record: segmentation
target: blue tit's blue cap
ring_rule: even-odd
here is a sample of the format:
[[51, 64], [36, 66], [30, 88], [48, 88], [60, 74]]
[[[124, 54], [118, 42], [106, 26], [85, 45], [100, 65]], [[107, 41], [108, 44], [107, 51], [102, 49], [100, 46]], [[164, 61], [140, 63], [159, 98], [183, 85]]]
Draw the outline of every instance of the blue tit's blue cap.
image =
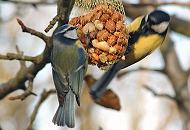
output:
[[76, 33], [77, 28], [74, 26], [69, 24], [65, 24], [57, 28], [54, 32], [54, 34], [55, 36], [59, 34], [63, 35], [65, 38], [74, 39], [78, 39], [77, 32]]

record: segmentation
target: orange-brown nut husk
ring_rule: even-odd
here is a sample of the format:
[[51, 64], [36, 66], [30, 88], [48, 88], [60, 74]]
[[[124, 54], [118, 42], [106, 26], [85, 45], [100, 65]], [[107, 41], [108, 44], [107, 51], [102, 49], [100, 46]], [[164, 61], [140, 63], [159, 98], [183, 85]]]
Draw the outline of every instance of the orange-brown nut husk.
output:
[[116, 27], [115, 22], [110, 19], [110, 20], [107, 21], [105, 26], [106, 30], [107, 30], [111, 33], [115, 32]]
[[[78, 27], [77, 33], [78, 33], [79, 38], [83, 44], [83, 45], [87, 51], [89, 56], [89, 64], [97, 65], [97, 66], [101, 68], [105, 68], [109, 66], [119, 60], [121, 60], [128, 45], [128, 34], [126, 30], [126, 26], [124, 23], [124, 16], [120, 13], [115, 10], [110, 6], [102, 5], [98, 5], [100, 6], [97, 6], [87, 14], [82, 16], [71, 19], [69, 23], [77, 27]], [[88, 33], [90, 34], [91, 44], [91, 45], [86, 46], [86, 37]]]
[[98, 35], [96, 36], [98, 41], [107, 41], [108, 38], [110, 34], [109, 33], [106, 29], [100, 31], [96, 34]]

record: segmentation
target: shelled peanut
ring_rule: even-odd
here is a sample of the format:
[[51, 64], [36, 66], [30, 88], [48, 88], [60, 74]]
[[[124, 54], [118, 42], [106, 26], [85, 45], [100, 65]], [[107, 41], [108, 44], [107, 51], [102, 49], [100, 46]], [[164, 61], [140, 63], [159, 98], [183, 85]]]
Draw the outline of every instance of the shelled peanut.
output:
[[[89, 56], [89, 64], [97, 65], [98, 67], [103, 68], [107, 66], [109, 66], [116, 62], [118, 60], [122, 60], [126, 58], [123, 56], [127, 46], [128, 46], [128, 33], [126, 30], [126, 26], [124, 23], [124, 16], [112, 8], [112, 7], [104, 5], [99, 5], [92, 10], [87, 14], [82, 16], [71, 19], [69, 23], [77, 27], [79, 27], [78, 28], [77, 32], [80, 40], [87, 51]], [[90, 36], [90, 43], [87, 43], [88, 36]]]

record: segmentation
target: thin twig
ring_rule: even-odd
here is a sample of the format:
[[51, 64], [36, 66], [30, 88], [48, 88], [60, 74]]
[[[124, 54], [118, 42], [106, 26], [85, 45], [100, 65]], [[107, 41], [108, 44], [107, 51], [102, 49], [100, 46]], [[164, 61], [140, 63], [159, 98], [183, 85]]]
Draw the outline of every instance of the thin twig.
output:
[[[25, 83], [27, 81], [31, 79], [31, 77], [34, 78], [37, 74], [46, 64], [50, 62], [49, 58], [51, 53], [52, 43], [52, 39], [49, 37], [40, 32], [37, 31], [25, 26], [21, 20], [17, 19], [17, 20], [21, 27], [23, 31], [31, 34], [45, 41], [46, 45], [44, 51], [39, 55], [35, 57], [35, 64], [33, 64], [26, 68], [25, 61], [20, 61], [21, 67], [19, 71], [17, 73], [15, 77], [11, 79], [4, 83], [0, 84], [0, 99], [4, 98], [5, 96], [14, 91], [19, 89], [26, 90]], [[23, 53], [17, 47], [17, 51], [18, 55], [16, 56], [20, 55], [20, 57], [14, 57], [16, 54], [15, 55], [9, 54], [8, 55], [9, 58], [14, 58], [12, 57], [19, 59], [19, 58], [25, 60], [23, 59], [28, 59], [28, 57], [22, 57]]]
[[56, 1], [49, 2], [42, 0], [44, 1], [30, 1], [16, 0], [0, 0], [2, 2], [7, 2], [17, 4], [31, 5], [52, 5], [56, 4]]
[[44, 89], [40, 96], [40, 98], [35, 107], [30, 118], [30, 122], [28, 127], [27, 130], [32, 130], [33, 129], [32, 126], [34, 122], [34, 120], [35, 120], [38, 113], [40, 107], [45, 100], [51, 95], [56, 93], [55, 89], [51, 89], [47, 91], [45, 90]]
[[5, 55], [0, 54], [0, 59], [3, 60], [17, 60], [26, 61], [30, 61], [36, 63], [36, 58], [35, 57], [22, 55], [13, 53], [8, 53]]
[[27, 89], [23, 92], [25, 93], [15, 96], [9, 97], [9, 100], [21, 100], [21, 101], [26, 99], [27, 97], [31, 95], [36, 96], [38, 95], [36, 94], [33, 92], [32, 93], [33, 87], [33, 80], [29, 80]]
[[144, 88], [151, 92], [154, 96], [167, 98], [175, 101], [176, 103], [176, 97], [170, 96], [172, 95], [164, 94], [160, 94], [158, 93], [154, 90], [146, 85], [145, 87], [144, 85]]
[[[19, 60], [20, 64], [20, 71], [23, 70], [24, 70], [28, 67], [26, 67], [26, 62], [23, 60]], [[24, 52], [20, 51], [19, 47], [16, 45], [16, 50], [18, 55], [19, 54], [21, 56], [25, 55], [24, 54]]]
[[39, 37], [41, 39], [47, 44], [49, 43], [50, 37], [49, 37], [42, 33], [28, 27], [24, 25], [24, 24], [21, 20], [17, 18], [17, 21], [21, 27], [23, 32], [26, 32], [31, 34], [32, 35]]
[[56, 15], [49, 23], [49, 24], [45, 30], [44, 30], [46, 33], [49, 32], [49, 29], [50, 31], [59, 20], [60, 18], [60, 16]]
[[117, 78], [121, 78], [127, 74], [134, 72], [141, 71], [152, 71], [161, 73], [165, 73], [165, 70], [163, 69], [154, 69], [142, 67], [137, 68], [139, 69], [128, 70], [123, 72], [120, 72], [117, 76]]
[[190, 7], [190, 2], [169, 2], [155, 3], [137, 3], [139, 4], [128, 3], [124, 2], [124, 6], [126, 7], [131, 6], [138, 8], [136, 7], [147, 7], [148, 6], [155, 7], [167, 5], [172, 5], [181, 6]]

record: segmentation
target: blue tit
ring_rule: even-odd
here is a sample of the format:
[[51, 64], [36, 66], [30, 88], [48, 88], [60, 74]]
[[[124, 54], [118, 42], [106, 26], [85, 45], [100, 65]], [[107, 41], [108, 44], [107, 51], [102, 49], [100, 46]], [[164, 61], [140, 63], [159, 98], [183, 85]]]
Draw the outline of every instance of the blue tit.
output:
[[129, 34], [130, 36], [128, 42], [129, 44], [126, 50], [125, 55], [126, 60], [122, 61], [119, 61], [112, 65], [112, 67], [106, 72], [104, 74], [92, 87], [90, 91], [91, 95], [95, 98], [99, 98], [103, 93], [108, 85], [114, 77], [118, 71], [127, 67], [139, 61], [144, 58], [151, 53], [162, 44], [164, 40], [167, 33], [168, 28], [170, 19], [170, 17], [167, 13], [160, 10], [156, 10], [144, 16], [141, 16], [135, 19], [127, 28], [130, 33]]
[[53, 36], [53, 46], [51, 55], [51, 59], [53, 78], [57, 93], [58, 100], [59, 102], [59, 106], [53, 118], [53, 123], [58, 125], [59, 126], [63, 126], [67, 125], [68, 127], [73, 128], [75, 125], [75, 98], [77, 103], [80, 107], [80, 95], [84, 77], [86, 72], [88, 63], [88, 59], [87, 54], [81, 43], [78, 39], [76, 29], [73, 25], [66, 24], [59, 27], [54, 31]]

